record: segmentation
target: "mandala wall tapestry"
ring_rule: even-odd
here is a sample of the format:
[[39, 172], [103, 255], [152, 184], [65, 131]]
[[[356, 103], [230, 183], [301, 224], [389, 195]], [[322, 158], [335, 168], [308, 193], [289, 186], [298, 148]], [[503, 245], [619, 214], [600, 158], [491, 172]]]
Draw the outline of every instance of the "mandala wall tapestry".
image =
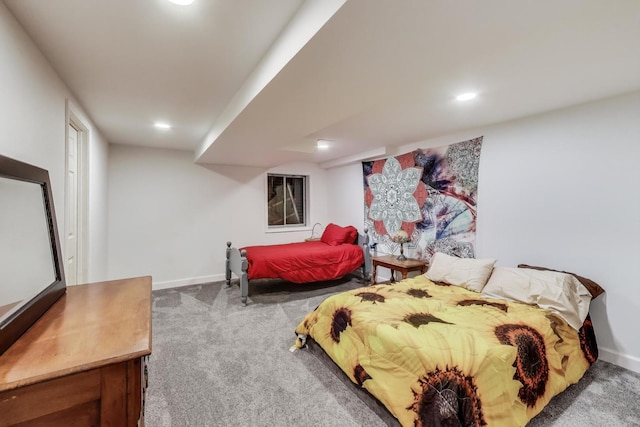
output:
[[482, 137], [446, 146], [418, 150], [395, 157], [363, 163], [365, 198], [365, 226], [379, 252], [395, 253], [401, 245], [392, 240], [401, 229], [408, 234], [410, 241], [405, 244], [411, 257], [429, 261], [434, 252], [442, 252], [460, 257], [474, 258], [475, 235], [476, 227], [478, 174]]

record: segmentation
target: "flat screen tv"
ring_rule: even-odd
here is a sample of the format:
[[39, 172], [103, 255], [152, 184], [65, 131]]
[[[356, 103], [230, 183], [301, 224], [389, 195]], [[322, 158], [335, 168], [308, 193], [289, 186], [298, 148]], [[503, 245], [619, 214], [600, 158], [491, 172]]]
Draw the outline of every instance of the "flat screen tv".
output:
[[62, 256], [55, 215], [50, 181], [48, 171], [35, 166], [0, 155], [0, 354], [4, 353], [53, 303], [66, 292], [66, 284], [61, 261]]

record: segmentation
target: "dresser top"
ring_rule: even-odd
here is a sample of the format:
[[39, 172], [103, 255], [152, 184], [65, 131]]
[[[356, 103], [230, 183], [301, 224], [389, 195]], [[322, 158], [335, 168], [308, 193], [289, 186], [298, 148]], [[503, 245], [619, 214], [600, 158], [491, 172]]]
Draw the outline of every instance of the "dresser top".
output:
[[5, 352], [0, 357], [0, 392], [31, 384], [144, 356], [151, 353], [151, 277], [134, 278], [67, 287], [66, 293], [47, 310], [42, 317]]

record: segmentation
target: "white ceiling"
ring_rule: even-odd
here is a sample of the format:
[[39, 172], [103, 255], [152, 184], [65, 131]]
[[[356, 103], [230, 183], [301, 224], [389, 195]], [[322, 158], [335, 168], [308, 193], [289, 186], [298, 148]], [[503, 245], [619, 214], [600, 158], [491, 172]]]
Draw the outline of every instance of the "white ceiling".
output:
[[[538, 113], [640, 89], [640, 0], [401, 0], [196, 0], [191, 7], [176, 6], [164, 0], [3, 0], [8, 8], [43, 52], [109, 142], [193, 150], [196, 162], [270, 167], [291, 161], [332, 162], [342, 158], [360, 158], [365, 153]], [[479, 98], [464, 104], [454, 101], [455, 94], [477, 90]], [[315, 142], [319, 137], [333, 141], [330, 151], [316, 152]], [[155, 120], [165, 120], [175, 125], [170, 131], [159, 131], [151, 126]]]

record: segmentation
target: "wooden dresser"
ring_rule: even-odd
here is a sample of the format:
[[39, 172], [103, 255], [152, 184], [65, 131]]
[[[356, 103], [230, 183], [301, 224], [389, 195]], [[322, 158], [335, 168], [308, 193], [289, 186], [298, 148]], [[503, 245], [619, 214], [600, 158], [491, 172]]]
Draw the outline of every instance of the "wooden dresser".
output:
[[144, 397], [146, 385], [146, 358], [151, 352], [151, 277], [135, 278], [68, 287], [66, 293], [17, 341], [0, 358], [0, 426], [18, 425], [57, 426], [111, 426], [116, 427], [144, 425]]

